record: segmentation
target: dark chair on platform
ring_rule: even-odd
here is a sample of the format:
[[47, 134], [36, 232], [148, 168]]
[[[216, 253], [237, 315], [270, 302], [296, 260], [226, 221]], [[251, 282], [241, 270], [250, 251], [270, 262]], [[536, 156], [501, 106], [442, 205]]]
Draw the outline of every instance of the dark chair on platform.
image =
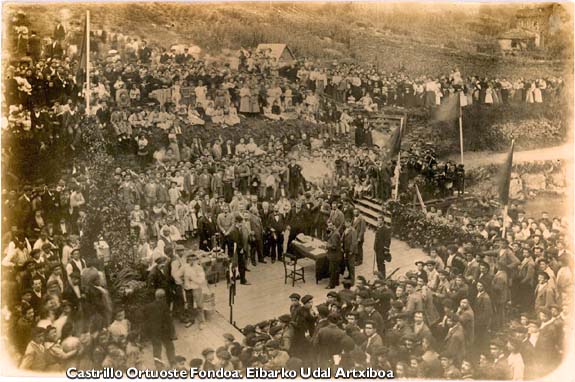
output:
[[300, 266], [300, 267], [297, 266], [298, 258], [297, 256], [292, 254], [286, 253], [283, 258], [284, 272], [285, 276], [284, 279], [284, 283], [287, 284], [287, 279], [292, 279], [292, 287], [295, 286], [295, 281], [302, 280], [305, 284], [304, 268]]

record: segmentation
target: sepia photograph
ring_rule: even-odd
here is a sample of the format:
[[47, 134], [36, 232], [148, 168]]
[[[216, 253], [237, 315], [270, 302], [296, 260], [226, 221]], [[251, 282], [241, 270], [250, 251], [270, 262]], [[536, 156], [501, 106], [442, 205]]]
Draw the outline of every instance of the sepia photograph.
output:
[[305, 379], [380, 380], [573, 380], [574, 342], [573, 216], [574, 2], [355, 1], [173, 2], [32, 2], [3, 2], [1, 36], [1, 283], [0, 376], [70, 379], [288, 380]]

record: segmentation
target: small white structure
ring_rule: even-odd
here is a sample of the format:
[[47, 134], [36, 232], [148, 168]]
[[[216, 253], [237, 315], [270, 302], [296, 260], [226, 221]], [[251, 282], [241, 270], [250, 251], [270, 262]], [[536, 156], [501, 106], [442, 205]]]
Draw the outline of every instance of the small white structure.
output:
[[292, 64], [296, 59], [294, 55], [286, 44], [259, 44], [256, 49], [256, 53], [264, 53], [269, 56], [276, 59], [279, 66], [286, 66]]

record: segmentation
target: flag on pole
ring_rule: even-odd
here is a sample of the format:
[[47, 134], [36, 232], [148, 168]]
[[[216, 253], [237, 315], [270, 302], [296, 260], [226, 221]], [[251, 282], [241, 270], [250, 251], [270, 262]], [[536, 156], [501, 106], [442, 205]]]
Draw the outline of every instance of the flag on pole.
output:
[[432, 110], [431, 120], [435, 122], [444, 121], [448, 122], [458, 120], [461, 116], [461, 100], [459, 92], [447, 95], [442, 101], [440, 105]]
[[82, 35], [82, 39], [80, 53], [79, 65], [76, 72], [76, 84], [83, 84], [86, 78], [87, 68], [87, 45], [88, 21], [86, 16], [83, 30]]
[[509, 202], [509, 193], [511, 176], [513, 160], [514, 144], [514, 140], [512, 140], [511, 146], [504, 164], [501, 171], [501, 177], [499, 187], [499, 198], [500, 202], [503, 206], [507, 206]]
[[401, 148], [401, 144], [403, 132], [403, 119], [401, 124], [393, 131], [387, 144], [388, 152], [388, 158], [392, 158], [396, 157], [399, 153]]

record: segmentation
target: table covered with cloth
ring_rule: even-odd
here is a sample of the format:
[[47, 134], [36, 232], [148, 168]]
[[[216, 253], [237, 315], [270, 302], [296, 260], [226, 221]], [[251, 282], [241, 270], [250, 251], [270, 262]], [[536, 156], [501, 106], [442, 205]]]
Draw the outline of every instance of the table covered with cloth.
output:
[[326, 242], [309, 236], [299, 235], [291, 243], [291, 247], [294, 254], [300, 257], [310, 258], [315, 261], [315, 268], [316, 284], [321, 279], [329, 277], [329, 265], [327, 255]]

